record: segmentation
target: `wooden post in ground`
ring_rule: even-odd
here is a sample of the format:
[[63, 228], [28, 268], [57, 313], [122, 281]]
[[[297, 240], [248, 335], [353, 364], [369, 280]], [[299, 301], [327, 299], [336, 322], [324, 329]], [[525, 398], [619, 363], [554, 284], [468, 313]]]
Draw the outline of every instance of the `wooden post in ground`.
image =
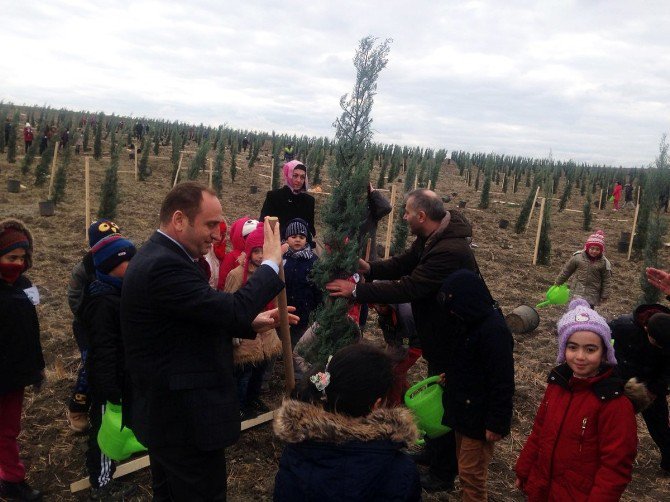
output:
[[51, 200], [52, 193], [54, 182], [56, 170], [56, 166], [58, 154], [58, 148], [60, 142], [56, 141], [54, 147], [54, 153], [52, 161], [51, 171], [51, 175], [48, 193], [48, 200]]
[[[283, 361], [285, 373], [285, 384], [286, 394], [290, 395], [295, 386], [295, 378], [293, 364], [293, 352], [291, 343], [289, 322], [288, 317], [286, 289], [284, 287], [277, 297], [277, 305], [279, 310], [280, 322], [280, 338], [282, 343]], [[269, 217], [268, 219], [273, 231], [278, 226], [278, 217]], [[283, 264], [279, 263], [279, 279], [283, 282], [285, 281]]]
[[176, 186], [177, 182], [179, 178], [179, 173], [181, 166], [183, 158], [183, 152], [181, 152], [180, 155], [180, 157], [173, 184], [173, 187]]
[[638, 186], [637, 195], [636, 206], [639, 206], [639, 202], [641, 193], [641, 186]]
[[271, 164], [270, 187], [270, 190], [272, 190], [273, 184], [274, 169], [275, 163], [275, 158], [273, 154]]
[[208, 185], [210, 189], [212, 188], [213, 184], [213, 159], [209, 159], [209, 178]]
[[418, 185], [418, 175], [415, 175], [414, 186], [414, 190], [416, 190]]
[[88, 229], [91, 223], [90, 219], [90, 201], [89, 197], [90, 187], [90, 175], [89, 156], [85, 156], [85, 242], [89, 243], [88, 242]]
[[[134, 146], [134, 167], [135, 181], [138, 181], [138, 156], [137, 147]], [[145, 145], [145, 148], [149, 146]]]
[[366, 248], [364, 258], [365, 261], [368, 261], [370, 256], [371, 250], [371, 239], [372, 238], [368, 237], [366, 245]]
[[527, 230], [528, 227], [532, 218], [535, 206], [538, 196], [540, 188], [540, 186], [538, 186], [535, 193], [532, 205], [530, 211], [528, 219], [524, 231]]
[[633, 242], [635, 234], [638, 216], [639, 210], [639, 200], [638, 203], [635, 208], [634, 217], [632, 227], [631, 234], [629, 242], [627, 257], [627, 260], [630, 261], [632, 250]]
[[391, 198], [390, 202], [391, 206], [391, 210], [387, 226], [387, 232], [385, 246], [385, 250], [384, 259], [389, 258], [390, 254], [391, 237], [393, 225], [393, 221], [395, 209], [396, 186], [394, 182], [391, 191]]
[[545, 205], [546, 198], [543, 196], [541, 203], [539, 216], [536, 236], [534, 252], [532, 264], [535, 265], [537, 264], [537, 257], [539, 248], [539, 244], [541, 233], [541, 229], [543, 216]]
[[428, 190], [432, 190], [431, 189], [432, 180], [428, 180], [427, 187]]

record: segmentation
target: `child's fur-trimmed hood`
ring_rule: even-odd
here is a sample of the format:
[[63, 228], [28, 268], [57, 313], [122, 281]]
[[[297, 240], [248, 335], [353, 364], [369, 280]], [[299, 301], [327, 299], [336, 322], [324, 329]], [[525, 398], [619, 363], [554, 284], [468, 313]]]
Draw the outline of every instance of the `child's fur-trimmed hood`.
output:
[[282, 440], [289, 443], [298, 443], [308, 440], [337, 443], [353, 441], [389, 440], [395, 442], [409, 444], [414, 443], [418, 437], [418, 431], [410, 410], [402, 408], [380, 408], [363, 417], [356, 418], [341, 414], [328, 412], [319, 406], [290, 399], [285, 399], [276, 414], [273, 423], [273, 429], [276, 435]]

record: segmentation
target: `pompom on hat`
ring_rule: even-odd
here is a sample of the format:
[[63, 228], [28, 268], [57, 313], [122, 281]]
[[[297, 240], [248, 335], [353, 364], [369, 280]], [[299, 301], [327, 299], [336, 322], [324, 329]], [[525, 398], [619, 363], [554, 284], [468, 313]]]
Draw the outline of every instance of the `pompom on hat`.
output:
[[93, 246], [91, 250], [95, 267], [98, 272], [106, 275], [120, 264], [131, 259], [136, 254], [136, 249], [133, 243], [119, 234], [114, 234], [101, 239], [98, 243]]
[[254, 219], [249, 219], [243, 224], [242, 229], [242, 236], [245, 238], [256, 229], [259, 223], [259, 221]]
[[592, 246], [596, 246], [600, 248], [601, 254], [605, 252], [605, 233], [601, 230], [597, 230], [596, 232], [590, 235], [586, 241], [584, 249], [588, 251], [588, 248]]
[[558, 350], [557, 363], [561, 364], [566, 361], [565, 357], [566, 345], [568, 340], [572, 334], [578, 331], [587, 331], [595, 333], [602, 339], [605, 350], [605, 361], [612, 366], [617, 364], [613, 347], [611, 341], [611, 331], [605, 319], [591, 308], [586, 300], [577, 297], [570, 302], [567, 312], [562, 316], [557, 325], [558, 335]]
[[102, 239], [110, 235], [119, 234], [120, 230], [117, 224], [108, 219], [100, 219], [90, 224], [88, 231], [89, 247], [93, 247]]

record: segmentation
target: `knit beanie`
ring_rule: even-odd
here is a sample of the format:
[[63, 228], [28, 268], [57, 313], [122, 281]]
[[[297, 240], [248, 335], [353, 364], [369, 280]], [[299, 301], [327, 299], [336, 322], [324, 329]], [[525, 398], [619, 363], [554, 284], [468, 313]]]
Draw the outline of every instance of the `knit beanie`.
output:
[[112, 221], [108, 219], [99, 219], [91, 224], [88, 229], [89, 247], [92, 247], [105, 237], [114, 234], [118, 234], [120, 231], [119, 227]]
[[16, 249], [21, 248], [29, 251], [30, 243], [28, 236], [22, 231], [14, 227], [6, 227], [4, 231], [0, 235], [0, 257]]
[[242, 231], [242, 236], [245, 238], [257, 228], [259, 221], [254, 219], [249, 219], [243, 224]]
[[592, 309], [587, 301], [581, 298], [576, 298], [570, 302], [567, 312], [562, 316], [557, 325], [558, 335], [558, 350], [557, 363], [561, 364], [565, 362], [566, 343], [572, 334], [578, 331], [589, 331], [595, 333], [602, 339], [606, 353], [605, 361], [612, 366], [617, 364], [611, 340], [611, 331], [605, 319]]
[[91, 252], [96, 270], [103, 274], [107, 275], [112, 270], [124, 261], [128, 261], [135, 255], [136, 249], [132, 242], [119, 234], [113, 234], [102, 239], [91, 248]]
[[670, 314], [670, 309], [660, 304], [641, 304], [634, 310], [633, 315], [633, 320], [637, 326], [643, 329], [647, 328], [648, 322], [652, 316], [658, 313]]
[[311, 238], [308, 228], [308, 225], [306, 221], [300, 218], [295, 218], [290, 221], [286, 228], [285, 232], [284, 239], [288, 239], [289, 236], [298, 235], [304, 235], [309, 241]]
[[223, 260], [226, 253], [226, 249], [227, 245], [226, 238], [227, 226], [225, 221], [221, 221], [219, 225], [219, 229], [221, 234], [221, 240], [213, 243], [213, 250], [216, 256], [220, 261]]
[[666, 313], [660, 313], [656, 312], [650, 317], [647, 324], [647, 329], [648, 335], [656, 341], [661, 347], [664, 354], [670, 354], [670, 316]]
[[605, 251], [605, 233], [601, 230], [597, 230], [596, 232], [590, 235], [585, 244], [584, 249], [587, 251], [590, 246], [596, 246], [600, 248], [602, 255]]

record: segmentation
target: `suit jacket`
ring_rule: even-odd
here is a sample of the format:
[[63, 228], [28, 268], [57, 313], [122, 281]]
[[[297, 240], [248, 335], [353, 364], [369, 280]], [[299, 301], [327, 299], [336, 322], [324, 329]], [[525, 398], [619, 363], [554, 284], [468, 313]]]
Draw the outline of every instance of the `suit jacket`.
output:
[[254, 338], [250, 323], [285, 286], [274, 271], [266, 265], [260, 267], [243, 288], [233, 294], [220, 292], [211, 288], [203, 272], [181, 248], [167, 237], [156, 231], [131, 261], [124, 279], [121, 302], [121, 321], [126, 363], [130, 384], [124, 390], [124, 422], [132, 428], [141, 442], [148, 447], [190, 445], [202, 450], [215, 450], [231, 445], [238, 439], [240, 428], [239, 407], [233, 377], [232, 336]]

